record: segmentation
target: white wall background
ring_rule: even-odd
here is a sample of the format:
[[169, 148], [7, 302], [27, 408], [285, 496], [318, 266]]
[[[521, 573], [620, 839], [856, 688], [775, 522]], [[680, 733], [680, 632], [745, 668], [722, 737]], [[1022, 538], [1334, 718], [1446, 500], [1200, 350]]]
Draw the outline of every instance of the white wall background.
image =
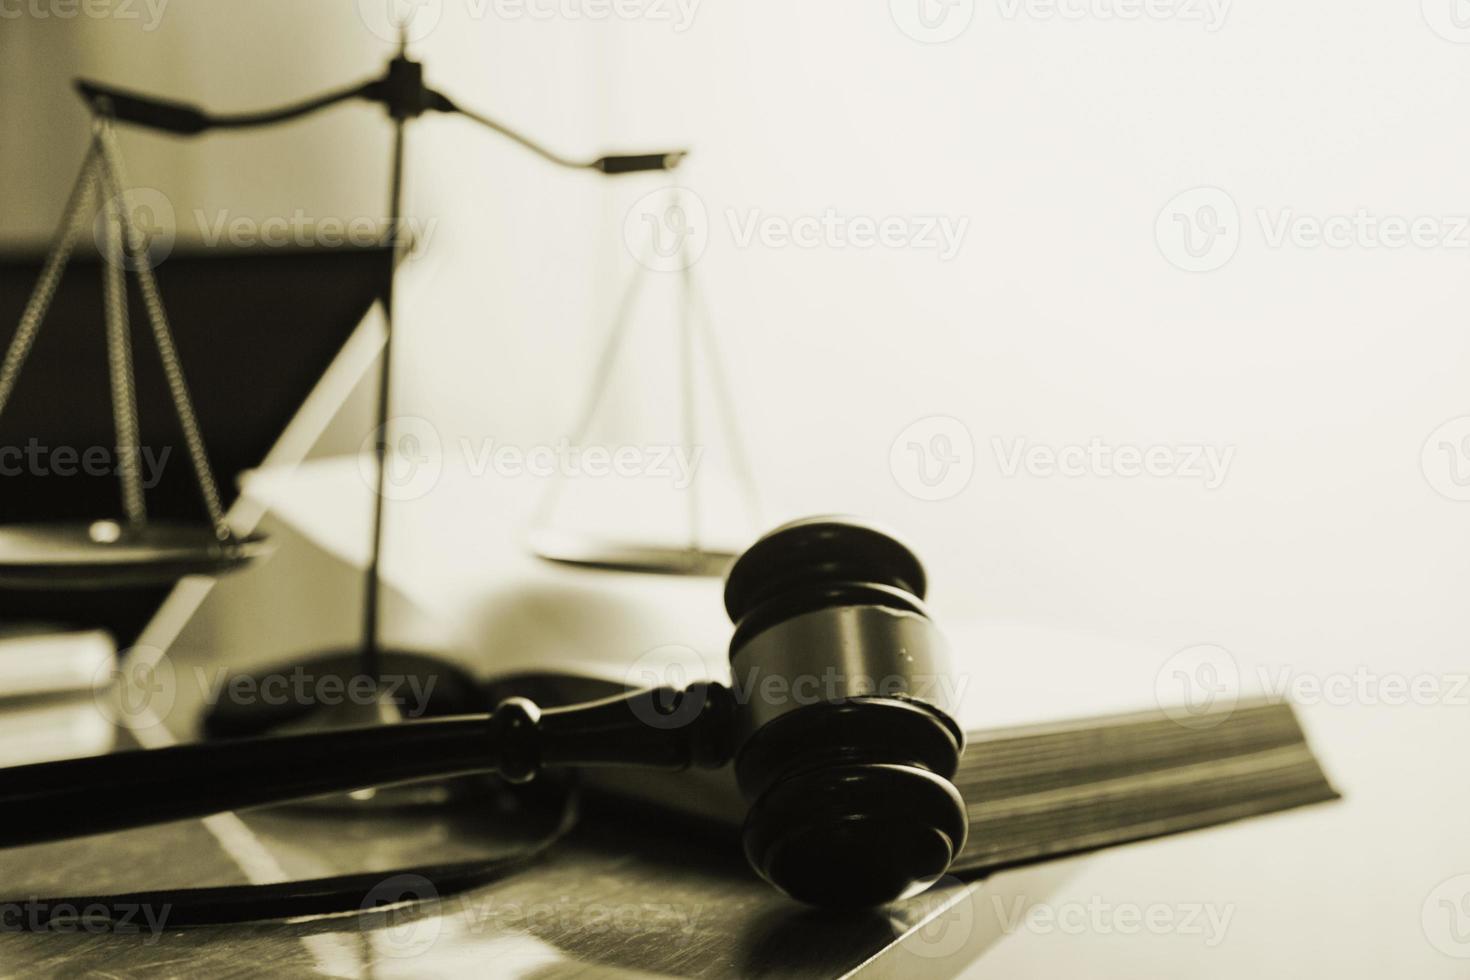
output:
[[[1462, 173], [1467, 141], [1457, 118], [1470, 52], [1436, 33], [1416, 6], [1358, 3], [1231, 4], [1213, 32], [1182, 4], [1175, 18], [1044, 17], [1045, 5], [978, 4], [965, 31], [945, 44], [918, 44], [882, 4], [698, 4], [686, 31], [667, 20], [534, 19], [463, 0], [443, 0], [435, 27], [415, 46], [436, 85], [569, 153], [686, 145], [696, 150], [682, 177], [708, 211], [707, 248], [695, 268], [713, 305], [772, 518], [818, 509], [873, 513], [911, 532], [936, 566], [936, 589], [964, 581], [967, 602], [986, 614], [1099, 626], [1173, 642], [1212, 639], [1300, 650], [1392, 645], [1407, 658], [1465, 632], [1455, 596], [1468, 564], [1457, 537], [1470, 512], [1436, 494], [1421, 472], [1420, 447], [1440, 422], [1470, 412], [1462, 308], [1470, 248], [1270, 248], [1260, 215], [1452, 217], [1469, 212]], [[461, 121], [428, 118], [412, 133], [410, 206], [433, 230], [405, 293], [402, 411], [431, 419], [452, 447], [460, 434], [531, 444], [563, 433], [630, 260], [621, 235], [626, 210], [659, 180], [559, 173]], [[388, 51], [353, 5], [172, 0], [149, 32], [146, 21], [14, 18], [4, 21], [0, 223], [6, 241], [43, 237], [59, 206], [86, 132], [66, 79], [80, 72], [229, 109], [269, 104], [374, 72]], [[239, 215], [382, 216], [385, 130], [375, 109], [358, 106], [275, 132], [183, 141], [125, 132], [132, 179], [166, 192], [187, 227], [195, 209]], [[1061, 447], [1098, 436], [1109, 445], [1201, 444], [1236, 450], [1224, 484], [1211, 491], [1193, 479], [1003, 476], [992, 439]], [[731, 226], [757, 213], [787, 220], [832, 210], [845, 217], [942, 215], [969, 222], [957, 256], [942, 262], [932, 250], [739, 247]], [[1161, 254], [1154, 220], [1176, 194], [1204, 184], [1226, 189], [1241, 213], [1238, 254], [1215, 272], [1184, 273]], [[889, 471], [889, 445], [908, 424], [933, 414], [962, 419], [975, 443], [975, 478], [942, 503], [912, 498]], [[673, 301], [664, 275], [621, 384], [666, 410], [674, 390], [660, 310]], [[653, 441], [673, 431], [635, 418], [604, 438]]]

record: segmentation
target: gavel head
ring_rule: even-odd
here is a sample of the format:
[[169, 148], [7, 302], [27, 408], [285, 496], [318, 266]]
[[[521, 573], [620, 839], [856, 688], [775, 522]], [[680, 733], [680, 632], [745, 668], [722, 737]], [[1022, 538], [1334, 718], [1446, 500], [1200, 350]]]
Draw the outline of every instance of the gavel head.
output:
[[943, 873], [966, 841], [967, 819], [963, 801], [952, 783], [964, 735], [950, 715], [954, 708], [944, 641], [922, 604], [926, 583], [922, 566], [908, 547], [872, 526], [846, 519], [819, 516], [787, 524], [755, 542], [729, 570], [724, 603], [736, 627], [730, 650], [735, 709], [735, 772], [749, 809], [742, 833], [746, 856], [759, 874], [795, 899], [821, 906], [869, 906], [920, 892]]

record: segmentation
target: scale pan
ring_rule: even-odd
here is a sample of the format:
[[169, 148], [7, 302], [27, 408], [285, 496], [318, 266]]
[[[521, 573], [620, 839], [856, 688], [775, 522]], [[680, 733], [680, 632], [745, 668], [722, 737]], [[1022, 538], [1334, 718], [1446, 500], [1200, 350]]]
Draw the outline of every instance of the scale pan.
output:
[[735, 552], [689, 547], [676, 547], [617, 542], [588, 536], [544, 532], [532, 535], [531, 550], [537, 557], [558, 563], [614, 571], [701, 577], [723, 577], [736, 556]]
[[0, 588], [49, 590], [126, 588], [168, 585], [187, 575], [220, 575], [234, 570], [267, 553], [264, 537], [254, 536], [221, 543], [210, 526], [153, 522], [135, 530], [106, 519], [87, 524], [33, 523], [0, 526]]

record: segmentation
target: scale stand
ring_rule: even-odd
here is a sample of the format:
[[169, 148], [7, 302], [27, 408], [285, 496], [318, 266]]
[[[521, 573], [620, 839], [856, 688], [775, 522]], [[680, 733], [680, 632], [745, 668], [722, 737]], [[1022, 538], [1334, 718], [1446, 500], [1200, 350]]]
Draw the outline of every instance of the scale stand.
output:
[[[383, 104], [393, 124], [388, 232], [396, 259], [383, 293], [386, 329], [380, 368], [376, 414], [375, 449], [377, 481], [371, 529], [371, 546], [363, 587], [363, 617], [360, 646], [354, 650], [330, 652], [313, 658], [306, 671], [383, 679], [387, 667], [395, 674], [434, 675], [436, 702], [427, 709], [434, 714], [482, 710], [478, 686], [468, 673], [435, 657], [404, 651], [384, 650], [381, 640], [381, 575], [395, 315], [393, 285], [403, 247], [404, 138], [407, 122], [429, 111], [460, 115], [504, 136], [548, 162], [564, 168], [596, 171], [606, 175], [673, 170], [686, 155], [683, 151], [604, 156], [587, 162], [564, 157], [494, 120], [460, 106], [424, 84], [422, 64], [408, 59], [406, 34], [382, 76], [285, 106], [251, 113], [214, 114], [192, 105], [158, 99], [80, 79], [76, 86], [84, 98], [113, 120], [186, 137], [214, 130], [258, 128], [294, 120], [350, 100]], [[205, 721], [206, 733], [216, 736], [244, 736], [276, 729], [392, 720], [400, 715], [399, 705], [382, 696], [374, 706], [357, 706], [330, 719], [314, 706], [292, 706], [276, 711], [220, 705]]]
[[[133, 226], [124, 202], [121, 163], [110, 122], [99, 101], [90, 144], [43, 267], [0, 368], [0, 413], [7, 405], [60, 282], [85, 214], [100, 192], [107, 233], [103, 246], [104, 306], [123, 519], [104, 518], [81, 524], [30, 523], [0, 526], [0, 587], [35, 590], [136, 588], [171, 584], [188, 574], [218, 575], [238, 569], [266, 552], [265, 540], [257, 536], [238, 538], [229, 527], [147, 251], [148, 244]], [[140, 441], [125, 269], [128, 265], [135, 270], [151, 329], [208, 519], [207, 525], [149, 521], [139, 463]]]

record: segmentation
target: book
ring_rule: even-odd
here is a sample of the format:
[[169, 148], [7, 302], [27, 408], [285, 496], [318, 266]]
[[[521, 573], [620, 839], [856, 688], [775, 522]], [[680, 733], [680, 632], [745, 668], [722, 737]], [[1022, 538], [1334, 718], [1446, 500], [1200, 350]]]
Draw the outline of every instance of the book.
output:
[[11, 766], [107, 753], [115, 746], [117, 730], [107, 709], [116, 668], [116, 646], [107, 631], [87, 629], [77, 630], [36, 624], [11, 626], [0, 631], [0, 766]]
[[955, 871], [982, 871], [1194, 829], [1339, 798], [1310, 748], [1290, 704], [1261, 700], [1198, 716], [1187, 727], [1162, 710], [970, 733], [955, 782], [967, 804], [970, 840], [954, 864]]
[[[1289, 702], [1262, 699], [1218, 707], [1180, 722], [1178, 713], [1162, 709], [971, 731], [954, 782], [966, 804], [969, 820], [968, 841], [951, 868], [957, 874], [981, 874], [1002, 868], [1216, 825], [1339, 798], [1310, 747]], [[633, 804], [650, 813], [737, 829], [745, 811], [729, 767], [719, 770], [681, 772], [582, 770], [584, 785], [595, 794]]]

